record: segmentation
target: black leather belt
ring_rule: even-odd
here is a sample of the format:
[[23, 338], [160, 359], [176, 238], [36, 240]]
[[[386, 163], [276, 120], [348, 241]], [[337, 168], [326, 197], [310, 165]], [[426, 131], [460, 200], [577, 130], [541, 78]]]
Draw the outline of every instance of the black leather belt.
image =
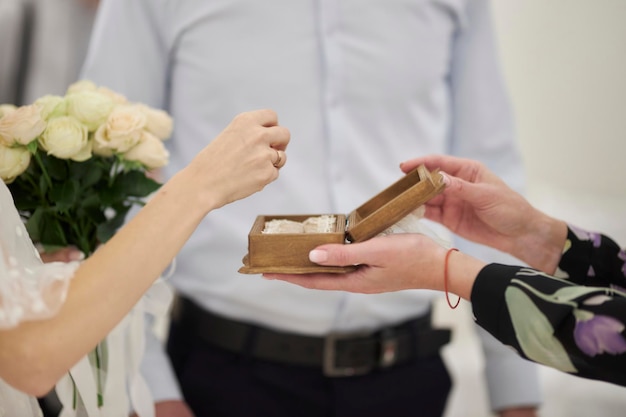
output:
[[451, 333], [449, 329], [435, 329], [431, 327], [431, 313], [397, 325], [370, 332], [330, 334], [324, 337], [318, 337], [282, 332], [225, 318], [206, 311], [188, 299], [180, 297], [176, 300], [172, 314], [172, 320], [183, 326], [209, 344], [229, 351], [247, 354], [259, 359], [293, 365], [320, 367], [326, 376], [332, 377], [362, 375], [377, 369], [385, 368], [417, 358], [438, 355], [440, 348], [449, 342]]

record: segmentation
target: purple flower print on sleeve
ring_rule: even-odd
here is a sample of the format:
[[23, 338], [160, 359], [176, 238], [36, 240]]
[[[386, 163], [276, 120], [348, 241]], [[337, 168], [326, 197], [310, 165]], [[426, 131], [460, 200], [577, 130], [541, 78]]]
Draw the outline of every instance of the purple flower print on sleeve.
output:
[[601, 241], [601, 234], [594, 232], [590, 232], [572, 225], [568, 225], [570, 229], [576, 236], [580, 240], [590, 240], [594, 248], [600, 247]]
[[589, 268], [587, 274], [588, 277], [595, 277], [595, 271], [593, 267], [594, 266], [589, 266]]
[[626, 341], [621, 333], [625, 328], [624, 324], [615, 318], [604, 315], [595, 315], [587, 311], [581, 310], [577, 310], [573, 313], [576, 317], [576, 323], [574, 331], [574, 338], [576, 343], [580, 350], [589, 356], [593, 357], [597, 355], [605, 353], [615, 355], [626, 352]]

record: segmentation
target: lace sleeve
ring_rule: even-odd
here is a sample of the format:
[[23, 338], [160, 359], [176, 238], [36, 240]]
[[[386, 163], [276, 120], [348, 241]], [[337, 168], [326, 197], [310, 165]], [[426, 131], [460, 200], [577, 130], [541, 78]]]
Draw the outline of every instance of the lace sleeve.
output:
[[0, 329], [13, 327], [23, 321], [49, 318], [56, 313], [65, 299], [69, 282], [78, 266], [78, 262], [66, 263], [59, 262], [43, 264], [15, 208], [10, 192], [4, 183], [0, 180]]

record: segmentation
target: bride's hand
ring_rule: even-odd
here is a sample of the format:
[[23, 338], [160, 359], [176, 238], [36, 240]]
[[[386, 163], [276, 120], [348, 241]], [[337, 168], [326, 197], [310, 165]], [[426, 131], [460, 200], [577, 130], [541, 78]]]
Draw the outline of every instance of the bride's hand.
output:
[[78, 261], [84, 259], [84, 255], [81, 251], [74, 247], [65, 247], [53, 252], [48, 252], [40, 251], [40, 257], [44, 263], [57, 262], [67, 262]]
[[259, 191], [278, 177], [280, 168], [284, 166], [287, 160], [285, 151], [290, 139], [289, 129], [278, 125], [277, 114], [271, 110], [257, 110], [240, 114], [207, 146], [196, 156], [186, 169], [198, 187], [198, 192], [205, 192], [208, 199], [208, 209], [215, 209]]

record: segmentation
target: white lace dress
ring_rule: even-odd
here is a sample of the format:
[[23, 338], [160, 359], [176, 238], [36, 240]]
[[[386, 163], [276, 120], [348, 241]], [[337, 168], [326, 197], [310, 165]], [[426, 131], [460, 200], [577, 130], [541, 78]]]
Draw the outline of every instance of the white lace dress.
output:
[[[43, 319], [54, 315], [65, 299], [69, 281], [73, 275], [78, 263], [59, 263], [43, 264], [23, 225], [13, 203], [12, 198], [5, 184], [0, 180], [0, 330], [13, 327], [23, 321]], [[40, 411], [35, 399], [17, 391], [0, 379], [0, 417], [18, 417], [40, 416]]]
[[[104, 405], [96, 405], [97, 394], [93, 367], [87, 356], [80, 360], [56, 386], [56, 392], [64, 406], [61, 417], [114, 417], [125, 416], [131, 408], [141, 417], [154, 417], [153, 401], [146, 383], [138, 371], [144, 350], [144, 313], [159, 317], [165, 314], [172, 298], [170, 287], [160, 278], [129, 313], [106, 338], [106, 368], [101, 373]], [[2, 330], [14, 327], [23, 321], [44, 319], [53, 316], [65, 300], [69, 284], [79, 263], [49, 263], [43, 264], [15, 208], [11, 194], [5, 184], [0, 180], [0, 337], [4, 337]], [[0, 378], [0, 417], [28, 417], [41, 415], [36, 399], [17, 391]], [[83, 400], [78, 409], [72, 408], [75, 388]]]

